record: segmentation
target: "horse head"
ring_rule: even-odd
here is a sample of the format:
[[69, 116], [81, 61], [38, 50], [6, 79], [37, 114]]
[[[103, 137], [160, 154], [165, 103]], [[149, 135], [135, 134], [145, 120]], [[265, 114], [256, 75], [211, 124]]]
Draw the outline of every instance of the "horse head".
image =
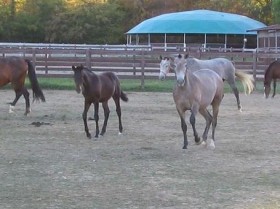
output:
[[72, 66], [72, 70], [74, 71], [74, 79], [76, 87], [76, 92], [79, 93], [81, 92], [83, 83], [82, 78], [82, 71], [84, 67], [82, 66], [84, 65], [82, 65], [75, 67], [76, 66]]
[[186, 77], [186, 64], [188, 55], [186, 55], [183, 57], [180, 53], [174, 60], [174, 62], [176, 78], [178, 86], [184, 86]]
[[159, 78], [160, 80], [164, 80], [166, 76], [169, 72], [173, 70], [172, 68], [172, 64], [173, 60], [171, 57], [164, 57], [160, 56], [160, 61], [161, 59], [160, 66], [160, 71]]

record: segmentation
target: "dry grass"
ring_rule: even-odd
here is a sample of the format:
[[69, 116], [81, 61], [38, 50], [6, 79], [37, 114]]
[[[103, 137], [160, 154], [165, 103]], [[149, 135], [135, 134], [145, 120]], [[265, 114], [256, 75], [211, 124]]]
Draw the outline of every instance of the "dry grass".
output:
[[[194, 144], [191, 129], [188, 134], [190, 144], [188, 150], [181, 150], [183, 142], [179, 119], [170, 93], [128, 93], [129, 103], [122, 103], [124, 134], [119, 136], [117, 120], [114, 104], [110, 103], [111, 111], [107, 132], [105, 136], [96, 140], [88, 140], [85, 135], [81, 117], [83, 106], [83, 97], [72, 91], [45, 91], [47, 103], [32, 104], [32, 114], [25, 118], [23, 98], [17, 103], [15, 114], [8, 114], [8, 107], [5, 103], [13, 100], [14, 94], [11, 90], [1, 90], [0, 119], [1, 123], [0, 132], [0, 196], [1, 208], [66, 208], [130, 208], [204, 208], [227, 208], [231, 209], [242, 208], [252, 209], [261, 208], [269, 209], [279, 208], [280, 198], [279, 146], [280, 96], [265, 101], [260, 93], [248, 96], [240, 95], [244, 111], [238, 113], [233, 94], [226, 94], [221, 107], [216, 135], [216, 149], [212, 152]], [[202, 118], [198, 117], [198, 126], [200, 134], [204, 126]], [[94, 133], [94, 121], [89, 121], [90, 129]], [[31, 124], [42, 124], [39, 128]]]

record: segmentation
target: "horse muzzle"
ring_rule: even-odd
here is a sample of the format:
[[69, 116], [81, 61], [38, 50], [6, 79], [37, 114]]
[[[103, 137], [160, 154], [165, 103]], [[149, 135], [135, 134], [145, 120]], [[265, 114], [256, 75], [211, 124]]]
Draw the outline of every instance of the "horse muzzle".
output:
[[160, 72], [159, 76], [159, 80], [164, 80], [166, 76], [165, 73], [161, 72]]
[[80, 93], [82, 88], [80, 87], [82, 86], [76, 86], [76, 92], [79, 94]]
[[177, 84], [180, 88], [181, 87], [185, 85], [185, 79], [177, 79]]

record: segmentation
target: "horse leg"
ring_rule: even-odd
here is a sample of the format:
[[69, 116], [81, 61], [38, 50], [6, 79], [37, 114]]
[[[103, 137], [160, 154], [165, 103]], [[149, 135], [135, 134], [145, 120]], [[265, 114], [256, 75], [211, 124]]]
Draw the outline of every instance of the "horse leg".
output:
[[26, 88], [24, 86], [23, 92], [22, 90], [23, 94], [24, 98], [25, 98], [26, 106], [26, 111], [24, 115], [26, 115], [31, 112], [30, 103], [29, 95], [30, 95]]
[[212, 129], [212, 137], [211, 141], [208, 146], [211, 149], [215, 149], [215, 142], [214, 144], [215, 138], [215, 131], [217, 124], [217, 120], [219, 109], [220, 102], [216, 103], [215, 102], [212, 106], [213, 112]]
[[273, 93], [272, 97], [273, 99], [276, 93], [276, 79], [273, 79]]
[[202, 116], [203, 116], [206, 121], [206, 124], [204, 132], [202, 136], [204, 142], [206, 142], [208, 135], [208, 131], [209, 133], [210, 126], [213, 120], [213, 118], [207, 109], [200, 109], [199, 111]]
[[98, 138], [99, 134], [99, 127], [98, 123], [99, 119], [99, 113], [98, 115], [99, 109], [99, 102], [98, 101], [94, 103], [94, 117], [96, 124], [96, 133], [95, 137]]
[[108, 101], [104, 102], [102, 104], [104, 112], [104, 121], [101, 133], [100, 135], [104, 135], [104, 134], [106, 131], [107, 124], [110, 112], [108, 105]]
[[116, 111], [118, 116], [119, 124], [119, 133], [120, 135], [123, 131], [123, 129], [121, 117], [121, 110], [120, 101], [119, 97], [115, 96], [117, 97], [113, 97], [116, 107]]
[[215, 131], [217, 124], [217, 120], [219, 109], [219, 105], [221, 104], [213, 104], [212, 106], [213, 110], [213, 114], [212, 127], [212, 138], [215, 142]]
[[22, 95], [22, 91], [20, 90], [16, 90], [15, 88], [15, 93], [16, 95], [14, 101], [10, 103], [9, 112], [9, 113], [13, 113], [14, 111], [15, 106], [17, 102], [21, 96]]
[[91, 137], [91, 133], [90, 135], [87, 123], [87, 113], [91, 105], [91, 103], [86, 101], [85, 99], [84, 106], [84, 110], [82, 115], [84, 123], [84, 126], [87, 137], [88, 138], [90, 139]]
[[233, 83], [229, 83], [230, 86], [232, 90], [233, 91], [237, 101], [238, 110], [242, 111], [242, 108], [240, 103], [239, 92], [235, 84], [235, 82], [231, 82]]
[[196, 116], [198, 111], [198, 107], [194, 106], [191, 111], [190, 122], [192, 126], [194, 137], [196, 144], [200, 144], [201, 143], [200, 141], [200, 137], [199, 137], [195, 127], [196, 120], [195, 116]]
[[185, 112], [181, 111], [177, 108], [177, 111], [180, 117], [181, 123], [181, 127], [183, 134], [184, 142], [183, 149], [187, 149], [188, 143], [187, 136], [186, 132], [187, 134], [187, 125], [185, 119]]

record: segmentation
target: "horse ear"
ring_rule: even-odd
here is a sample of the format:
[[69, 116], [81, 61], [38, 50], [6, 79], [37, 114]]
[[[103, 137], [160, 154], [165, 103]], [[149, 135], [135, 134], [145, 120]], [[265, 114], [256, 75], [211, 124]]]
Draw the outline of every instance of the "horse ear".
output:
[[187, 59], [189, 56], [189, 54], [185, 54], [184, 58]]
[[72, 65], [72, 70], [75, 70], [76, 68], [76, 67]]
[[179, 53], [178, 58], [181, 59], [182, 57], [181, 53], [180, 55]]

